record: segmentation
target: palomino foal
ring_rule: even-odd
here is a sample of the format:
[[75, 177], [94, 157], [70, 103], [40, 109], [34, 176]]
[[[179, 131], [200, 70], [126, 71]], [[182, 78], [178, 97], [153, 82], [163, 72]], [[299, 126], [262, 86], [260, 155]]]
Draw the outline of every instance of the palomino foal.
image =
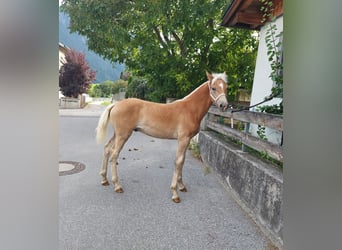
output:
[[186, 152], [188, 146], [191, 138], [198, 133], [201, 121], [208, 110], [213, 103], [224, 112], [227, 108], [228, 104], [226, 97], [227, 83], [227, 77], [225, 72], [220, 74], [211, 74], [206, 72], [208, 80], [184, 98], [169, 104], [165, 104], [155, 103], [133, 98], [126, 99], [108, 106], [101, 116], [96, 129], [96, 138], [98, 143], [103, 143], [105, 139], [109, 122], [111, 122], [114, 129], [114, 134], [104, 147], [104, 153], [100, 175], [102, 176], [102, 185], [109, 185], [107, 178], [107, 170], [108, 160], [110, 160], [112, 168], [112, 179], [114, 186], [114, 190], [119, 193], [123, 192], [117, 174], [117, 159], [121, 150], [133, 131], [140, 131], [153, 137], [178, 140], [178, 147], [176, 155], [174, 174], [171, 182], [172, 200], [177, 203], [181, 201], [176, 188], [183, 192], [187, 191], [182, 179], [182, 170]]

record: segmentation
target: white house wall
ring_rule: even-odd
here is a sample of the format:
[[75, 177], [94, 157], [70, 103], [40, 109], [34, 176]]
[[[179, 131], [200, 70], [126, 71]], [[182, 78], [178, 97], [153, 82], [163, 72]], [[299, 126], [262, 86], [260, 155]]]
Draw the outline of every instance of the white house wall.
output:
[[66, 62], [65, 61], [65, 55], [60, 49], [59, 51], [59, 68], [61, 68], [62, 64], [61, 60], [62, 61]]
[[[273, 86], [273, 81], [269, 77], [271, 70], [270, 63], [268, 60], [267, 52], [267, 48], [265, 40], [266, 33], [268, 25], [261, 27], [259, 35], [259, 45], [257, 55], [256, 65], [251, 96], [251, 106], [263, 100], [271, 94], [271, 90]], [[279, 144], [281, 140], [281, 133], [277, 131], [266, 128], [266, 136], [269, 141]], [[283, 18], [281, 15], [275, 22], [277, 29], [277, 33], [283, 31]], [[268, 105], [279, 104], [281, 100], [280, 98], [275, 98], [261, 105]], [[258, 128], [257, 125], [252, 125], [251, 123], [250, 131], [253, 135], [257, 135], [256, 132]]]

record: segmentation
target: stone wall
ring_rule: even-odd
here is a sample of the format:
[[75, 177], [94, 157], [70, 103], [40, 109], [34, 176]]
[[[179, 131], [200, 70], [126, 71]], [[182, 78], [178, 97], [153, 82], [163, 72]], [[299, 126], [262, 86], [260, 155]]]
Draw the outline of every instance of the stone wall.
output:
[[213, 168], [229, 191], [230, 191], [235, 199], [241, 206], [253, 219], [257, 223], [261, 229], [277, 246], [281, 248], [283, 244], [283, 204], [282, 200], [283, 188], [283, 177], [282, 170], [251, 155], [242, 151], [234, 145], [220, 139], [218, 135], [212, 132], [202, 130], [199, 134], [199, 145], [202, 159], [207, 166]]
[[85, 98], [87, 98], [83, 95], [81, 95], [77, 98], [65, 97], [60, 97], [59, 100], [59, 108], [64, 109], [77, 109], [82, 108], [86, 105]]

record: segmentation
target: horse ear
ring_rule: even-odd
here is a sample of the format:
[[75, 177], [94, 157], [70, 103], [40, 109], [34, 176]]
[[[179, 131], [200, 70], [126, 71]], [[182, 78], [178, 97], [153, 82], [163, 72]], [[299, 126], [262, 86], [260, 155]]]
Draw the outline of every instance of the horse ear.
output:
[[206, 70], [206, 74], [209, 81], [211, 81], [213, 78], [213, 76], [207, 71]]
[[223, 75], [224, 79], [223, 79], [227, 84], [228, 77], [226, 73], [226, 71], [224, 71], [222, 75]]

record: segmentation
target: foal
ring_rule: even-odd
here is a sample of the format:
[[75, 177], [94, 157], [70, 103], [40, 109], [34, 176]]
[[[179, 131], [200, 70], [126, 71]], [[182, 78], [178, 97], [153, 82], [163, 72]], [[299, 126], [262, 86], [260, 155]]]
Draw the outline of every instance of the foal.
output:
[[112, 180], [115, 192], [122, 193], [123, 191], [118, 179], [117, 172], [117, 159], [121, 150], [133, 131], [140, 131], [153, 137], [168, 139], [178, 139], [178, 147], [176, 155], [174, 174], [171, 183], [172, 199], [174, 202], [179, 203], [180, 199], [177, 190], [177, 186], [182, 193], [187, 191], [182, 179], [182, 170], [185, 158], [186, 150], [192, 137], [198, 133], [201, 121], [213, 102], [222, 111], [227, 110], [228, 104], [226, 97], [227, 83], [227, 77], [225, 72], [220, 74], [211, 74], [206, 72], [208, 80], [184, 98], [168, 104], [155, 103], [133, 98], [126, 99], [108, 106], [101, 116], [96, 129], [96, 139], [98, 143], [103, 143], [105, 139], [109, 122], [111, 122], [114, 129], [114, 134], [104, 147], [104, 153], [100, 175], [102, 176], [102, 185], [109, 185], [107, 178], [107, 170], [108, 160], [110, 160], [112, 168]]

